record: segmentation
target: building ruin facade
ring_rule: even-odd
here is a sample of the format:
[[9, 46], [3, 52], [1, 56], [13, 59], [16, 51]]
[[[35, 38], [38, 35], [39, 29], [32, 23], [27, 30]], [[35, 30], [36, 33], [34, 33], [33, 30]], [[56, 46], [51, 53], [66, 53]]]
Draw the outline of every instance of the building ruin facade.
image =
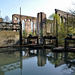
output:
[[[42, 13], [37, 14], [37, 17], [36, 17], [21, 15], [21, 16], [22, 30], [26, 31], [28, 35], [30, 34], [37, 35], [38, 34], [39, 24], [41, 24], [40, 21], [41, 17], [40, 14]], [[66, 31], [68, 35], [69, 32], [68, 27], [72, 27], [71, 26], [75, 28], [74, 22], [75, 16], [75, 15], [69, 13], [61, 10], [55, 9], [55, 14], [56, 14], [60, 17], [59, 22], [61, 23], [62, 22], [63, 23], [65, 27], [63, 28], [67, 28]], [[46, 14], [41, 16], [46, 19], [46, 21], [43, 25], [43, 30], [45, 31], [45, 35], [48, 35], [46, 34], [57, 36], [58, 34], [58, 30], [59, 28], [62, 29], [58, 26], [57, 21], [56, 19], [51, 20], [47, 19], [46, 18]], [[18, 23], [20, 20], [20, 15], [18, 14], [13, 14], [12, 16], [12, 20], [14, 23]], [[16, 27], [17, 29], [17, 24]], [[38, 23], [38, 21], [39, 21], [39, 22]], [[15, 27], [14, 26], [14, 28], [15, 28]]]
[[[37, 19], [38, 18], [29, 16], [21, 15], [21, 20], [22, 26], [22, 30], [25, 30], [28, 34], [32, 34], [30, 33], [35, 34], [36, 30], [36, 23]], [[20, 15], [16, 14], [13, 14], [12, 17], [12, 21], [15, 23], [19, 23], [20, 19]], [[16, 25], [16, 27], [14, 26], [16, 29], [17, 27]]]
[[[40, 12], [39, 15], [37, 14], [37, 18], [36, 17], [26, 16], [25, 15], [21, 15], [22, 30], [26, 31], [27, 35], [32, 34], [32, 35], [38, 35], [38, 30], [39, 30], [39, 24], [41, 25], [40, 21], [41, 19], [40, 18], [41, 17], [40, 14], [42, 13]], [[49, 34], [52, 32], [50, 31], [51, 20], [49, 20], [47, 19], [47, 21], [46, 21], [46, 14], [44, 15], [44, 13], [42, 14], [42, 17], [44, 21], [43, 21], [43, 34], [45, 32], [45, 36], [47, 32]], [[12, 15], [12, 21], [13, 23], [19, 23], [20, 20], [20, 15], [19, 14], [14, 14]], [[15, 26], [14, 24], [14, 28], [17, 28], [18, 25]], [[52, 27], [52, 26], [51, 26]], [[46, 32], [45, 32], [46, 31]], [[40, 32], [39, 33], [40, 33]]]
[[58, 33], [58, 29], [61, 29], [60, 24], [59, 26], [60, 23], [63, 24], [64, 28], [65, 32], [66, 30], [67, 36], [70, 32], [69, 29], [71, 26], [74, 30], [75, 26], [75, 15], [71, 14], [73, 13], [66, 12], [61, 10], [55, 9], [55, 14], [57, 14], [58, 15], [60, 19], [59, 20], [59, 25], [56, 21], [56, 28], [55, 26], [56, 30], [55, 28], [56, 32], [56, 35], [60, 35]]

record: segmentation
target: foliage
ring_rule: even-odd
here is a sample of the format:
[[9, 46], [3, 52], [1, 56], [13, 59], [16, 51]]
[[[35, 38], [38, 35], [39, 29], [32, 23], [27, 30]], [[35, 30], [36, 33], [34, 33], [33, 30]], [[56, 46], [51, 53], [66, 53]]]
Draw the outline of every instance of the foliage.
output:
[[58, 24], [60, 24], [59, 21], [60, 23], [60, 18], [57, 14], [53, 14], [49, 16], [49, 19], [54, 21], [57, 20]]
[[10, 20], [8, 16], [5, 16], [4, 20], [7, 22], [11, 21]]
[[33, 32], [29, 32], [29, 34], [33, 34]]
[[[52, 14], [49, 18], [53, 18], [51, 17], [55, 18], [52, 20], [54, 21], [56, 26], [56, 30], [57, 32], [56, 33], [58, 36], [59, 43], [63, 43], [65, 41], [60, 39], [64, 39], [67, 35], [71, 33], [71, 34], [75, 34], [75, 28], [73, 27], [73, 23], [71, 19], [68, 19], [68, 25], [67, 27], [66, 22], [65, 24], [61, 18], [61, 23], [60, 20], [60, 16], [56, 14]], [[73, 21], [75, 22], [74, 19]], [[68, 29], [68, 33], [67, 31]], [[63, 17], [62, 16], [62, 18], [63, 18]], [[70, 25], [70, 26], [69, 27], [69, 25]]]
[[50, 15], [49, 18], [50, 20], [54, 20], [55, 13], [54, 15], [54, 13]]
[[73, 14], [74, 15], [75, 15], [75, 11], [74, 6], [75, 8], [75, 4], [74, 2], [72, 8], [69, 9], [69, 12]]
[[27, 37], [27, 32], [28, 31], [24, 30], [22, 32], [22, 37]]

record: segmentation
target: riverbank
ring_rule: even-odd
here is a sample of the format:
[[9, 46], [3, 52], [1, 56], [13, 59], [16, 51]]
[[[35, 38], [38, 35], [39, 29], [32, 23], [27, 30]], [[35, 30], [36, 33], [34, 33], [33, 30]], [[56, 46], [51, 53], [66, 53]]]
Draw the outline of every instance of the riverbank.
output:
[[0, 31], [0, 46], [4, 46], [17, 44], [19, 43], [19, 32], [9, 31]]

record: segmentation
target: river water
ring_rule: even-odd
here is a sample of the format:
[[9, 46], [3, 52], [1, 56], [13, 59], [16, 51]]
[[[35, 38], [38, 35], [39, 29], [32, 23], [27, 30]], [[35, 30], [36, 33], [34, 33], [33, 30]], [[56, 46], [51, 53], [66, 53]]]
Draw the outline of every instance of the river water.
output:
[[59, 52], [61, 53], [57, 52], [52, 52], [51, 49], [36, 49], [24, 48], [20, 48], [20, 51], [15, 51], [17, 50], [13, 51], [8, 51], [8, 48], [7, 51], [1, 52], [0, 53], [0, 75], [75, 75], [75, 53], [71, 52], [61, 52], [63, 53]]

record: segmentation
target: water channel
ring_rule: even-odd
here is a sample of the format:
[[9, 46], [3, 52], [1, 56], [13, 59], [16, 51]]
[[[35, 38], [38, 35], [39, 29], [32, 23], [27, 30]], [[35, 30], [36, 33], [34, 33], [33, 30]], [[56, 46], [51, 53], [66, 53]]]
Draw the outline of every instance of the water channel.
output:
[[75, 75], [75, 53], [71, 52], [52, 52], [52, 50], [50, 49], [34, 49], [26, 48], [22, 47], [24, 48], [17, 48], [20, 49], [19, 51], [17, 50], [12, 51], [11, 48], [9, 48], [11, 51], [9, 51], [8, 48], [2, 48], [1, 50], [0, 48], [0, 52], [2, 49], [4, 50], [6, 50], [8, 51], [1, 52], [0, 53], [0, 75]]

